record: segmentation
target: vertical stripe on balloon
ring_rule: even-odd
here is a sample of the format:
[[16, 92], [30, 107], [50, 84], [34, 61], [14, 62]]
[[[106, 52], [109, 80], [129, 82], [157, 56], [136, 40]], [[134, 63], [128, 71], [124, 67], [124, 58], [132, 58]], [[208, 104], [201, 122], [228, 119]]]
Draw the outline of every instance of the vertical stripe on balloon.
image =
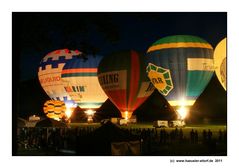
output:
[[[130, 111], [135, 108], [133, 107], [135, 103], [135, 102], [137, 99], [137, 94], [136, 96], [139, 87], [138, 82], [139, 84], [139, 73], [140, 65], [138, 55], [136, 52], [132, 51], [131, 52], [131, 56], [130, 54], [131, 60], [131, 67], [130, 82], [129, 80], [130, 84], [130, 88], [128, 104], [128, 111]], [[137, 85], [134, 84], [136, 83]]]

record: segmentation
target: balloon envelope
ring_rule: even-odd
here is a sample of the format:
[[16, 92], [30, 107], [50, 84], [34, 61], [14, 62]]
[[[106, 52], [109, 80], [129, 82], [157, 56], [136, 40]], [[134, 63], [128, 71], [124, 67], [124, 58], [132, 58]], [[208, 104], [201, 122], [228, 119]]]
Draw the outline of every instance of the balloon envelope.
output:
[[80, 108], [85, 109], [96, 109], [100, 107], [107, 99], [107, 96], [102, 89], [99, 83], [97, 76], [97, 68], [99, 63], [102, 58], [102, 56], [96, 55], [95, 56], [91, 55], [87, 55], [85, 56], [80, 56], [76, 59], [67, 61], [62, 71], [61, 76], [65, 90], [74, 102], [77, 103]]
[[158, 90], [161, 94], [165, 96], [171, 106], [192, 106], [198, 97], [203, 91], [209, 82], [213, 74], [213, 49], [211, 45], [207, 42], [199, 37], [186, 35], [177, 35], [173, 36], [169, 36], [158, 40], [148, 49], [147, 54], [147, 60], [148, 64], [147, 69], [148, 76], [153, 84]]
[[46, 55], [42, 60], [39, 67], [38, 76], [41, 85], [44, 90], [51, 99], [64, 101], [66, 104], [66, 106], [70, 107], [74, 106], [74, 103], [69, 96], [65, 90], [62, 83], [61, 76], [61, 72], [67, 60], [73, 59], [74, 58], [81, 53], [77, 50], [74, 51], [66, 49], [59, 49], [61, 50], [56, 50]]
[[44, 103], [44, 105], [43, 110], [47, 117], [50, 118], [57, 120], [59, 120], [65, 115], [66, 107], [64, 102], [63, 101], [53, 100], [49, 100]]
[[143, 55], [141, 55], [134, 51], [126, 51], [124, 52], [119, 52], [103, 58], [98, 68], [98, 78], [101, 86], [110, 99], [120, 111], [123, 118], [130, 118], [134, 110], [140, 106], [151, 94], [154, 90], [154, 88], [147, 77], [145, 71], [145, 59]]
[[227, 72], [226, 69], [226, 56], [227, 58], [226, 54], [226, 50], [227, 38], [224, 38], [223, 40], [219, 42], [215, 49], [214, 54], [214, 63], [216, 75], [221, 84], [226, 91]]

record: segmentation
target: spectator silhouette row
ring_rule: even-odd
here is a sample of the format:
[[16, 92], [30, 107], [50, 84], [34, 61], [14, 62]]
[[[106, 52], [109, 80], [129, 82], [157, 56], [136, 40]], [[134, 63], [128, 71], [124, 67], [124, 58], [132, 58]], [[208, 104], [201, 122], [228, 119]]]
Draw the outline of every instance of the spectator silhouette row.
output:
[[[18, 148], [32, 149], [41, 150], [51, 150], [58, 151], [61, 149], [74, 150], [79, 147], [80, 142], [86, 137], [96, 129], [96, 127], [85, 127], [83, 128], [78, 127], [74, 128], [18, 128], [17, 135], [17, 140]], [[183, 144], [204, 144], [209, 146], [216, 143], [219, 144], [226, 144], [227, 140], [227, 134], [226, 130], [220, 130], [217, 132], [212, 133], [211, 129], [207, 130], [203, 130], [202, 133], [195, 129], [192, 129], [189, 133], [180, 128], [172, 129], [168, 130], [164, 129], [144, 128], [124, 128], [124, 130], [129, 132], [131, 135], [138, 136], [139, 139], [141, 139], [143, 151], [151, 152], [152, 146], [158, 145]]]

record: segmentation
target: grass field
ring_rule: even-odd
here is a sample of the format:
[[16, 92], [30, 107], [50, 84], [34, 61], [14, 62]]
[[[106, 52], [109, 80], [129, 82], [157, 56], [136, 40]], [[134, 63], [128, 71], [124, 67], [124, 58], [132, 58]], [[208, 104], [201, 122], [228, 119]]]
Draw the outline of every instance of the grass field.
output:
[[[220, 124], [188, 124], [182, 129], [198, 129], [196, 130], [210, 129], [211, 131], [220, 130], [218, 129], [224, 130], [226, 129], [226, 125]], [[135, 124], [129, 124], [126, 126], [120, 126], [118, 127], [125, 128], [143, 128], [147, 129], [150, 128], [150, 129], [154, 128], [152, 123], [139, 123]], [[69, 123], [68, 126], [73, 127], [99, 127], [102, 125], [99, 123]], [[164, 128], [167, 130], [171, 130], [176, 128]]]
[[[224, 131], [228, 130], [227, 129], [227, 126], [222, 124], [217, 124], [219, 125], [213, 124], [189, 124], [182, 128], [182, 129], [185, 136], [187, 137], [189, 136], [192, 129], [195, 131], [196, 129], [198, 132], [198, 134], [202, 134], [203, 130], [209, 131], [208, 130], [210, 129], [214, 136], [214, 137], [219, 135], [219, 130]], [[126, 126], [119, 126], [120, 128], [127, 129], [139, 129], [137, 128], [144, 129], [155, 129], [152, 123], [138, 123], [136, 124], [130, 124]], [[101, 126], [101, 124], [99, 123], [89, 123], [91, 124], [85, 123], [70, 123], [69, 126], [72, 127], [78, 127], [82, 128], [87, 127], [92, 127], [96, 128]], [[164, 129], [168, 132], [169, 132], [176, 129], [174, 128], [157, 128], [158, 133], [161, 130], [159, 129]]]

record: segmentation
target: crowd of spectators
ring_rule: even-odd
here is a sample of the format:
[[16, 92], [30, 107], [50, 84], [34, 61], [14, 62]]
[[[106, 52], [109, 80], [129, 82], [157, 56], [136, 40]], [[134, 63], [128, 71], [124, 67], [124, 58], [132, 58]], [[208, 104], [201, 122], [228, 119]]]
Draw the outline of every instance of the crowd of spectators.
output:
[[[98, 127], [88, 127], [80, 128], [82, 127], [70, 128], [30, 128], [24, 127], [26, 128], [18, 128], [17, 133], [17, 143], [18, 149], [29, 150], [53, 150], [57, 152], [62, 151], [70, 151], [77, 156], [77, 149], [81, 148], [82, 140], [87, 141], [87, 137], [95, 131]], [[127, 131], [130, 135], [138, 137], [142, 144], [142, 155], [147, 154], [154, 150], [154, 146], [159, 146], [175, 144], [193, 144], [197, 145], [198, 144], [208, 146], [212, 146], [218, 144], [226, 144], [227, 140], [227, 134], [226, 130], [220, 130], [217, 132], [212, 132], [210, 129], [201, 131], [194, 129], [188, 132], [180, 128], [177, 128], [168, 130], [160, 128], [161, 129], [149, 128], [121, 128], [122, 130]]]

